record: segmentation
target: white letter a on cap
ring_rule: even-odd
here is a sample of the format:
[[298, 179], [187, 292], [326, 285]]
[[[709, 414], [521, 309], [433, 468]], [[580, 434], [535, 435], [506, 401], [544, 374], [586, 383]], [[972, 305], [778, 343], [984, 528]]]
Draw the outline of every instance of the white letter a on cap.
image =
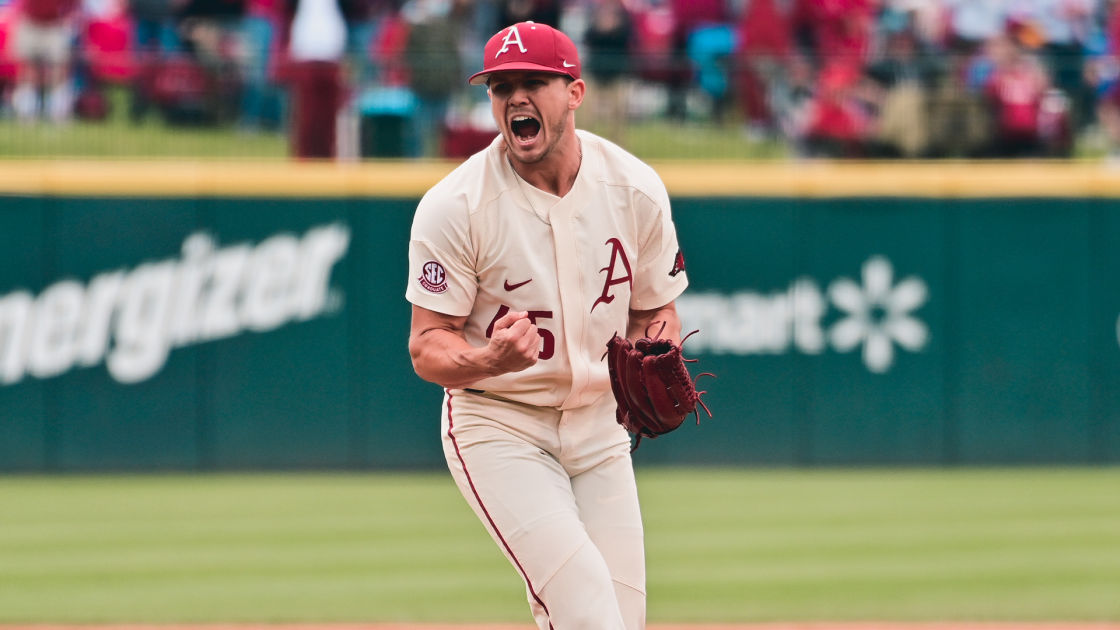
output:
[[496, 53], [495, 58], [499, 55], [507, 52], [510, 45], [515, 43], [519, 49], [521, 53], [526, 53], [527, 49], [523, 46], [519, 32], [516, 25], [510, 27], [503, 41], [503, 47]]

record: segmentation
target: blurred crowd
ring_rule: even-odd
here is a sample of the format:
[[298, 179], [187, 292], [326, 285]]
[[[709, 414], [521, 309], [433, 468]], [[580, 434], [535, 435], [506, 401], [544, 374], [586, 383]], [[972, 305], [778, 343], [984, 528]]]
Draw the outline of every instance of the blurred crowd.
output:
[[682, 124], [701, 122], [735, 129], [748, 142], [785, 142], [800, 156], [877, 158], [1066, 156], [1087, 129], [1120, 147], [1120, 2], [1105, 0], [0, 0], [0, 86], [4, 115], [25, 122], [105, 119], [116, 102], [106, 94], [127, 92], [127, 115], [139, 125], [153, 116], [175, 125], [228, 125], [245, 133], [285, 129], [295, 156], [464, 156], [482, 147], [494, 134], [483, 89], [468, 89], [465, 78], [480, 68], [485, 40], [504, 25], [528, 20], [560, 27], [577, 42], [591, 89], [579, 123], [624, 144], [628, 128], [637, 120], [659, 119]]

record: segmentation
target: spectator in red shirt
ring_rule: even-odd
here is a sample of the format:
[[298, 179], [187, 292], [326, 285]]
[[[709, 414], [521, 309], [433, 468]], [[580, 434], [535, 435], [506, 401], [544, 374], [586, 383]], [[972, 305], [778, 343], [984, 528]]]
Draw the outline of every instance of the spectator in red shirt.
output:
[[319, 159], [332, 158], [337, 155], [336, 134], [337, 115], [343, 103], [343, 88], [340, 63], [346, 49], [346, 25], [336, 0], [299, 0], [290, 30], [289, 53], [293, 85], [291, 94], [292, 108], [292, 123], [290, 135], [293, 157]]
[[677, 20], [677, 39], [683, 43], [693, 31], [702, 26], [721, 23], [725, 20], [724, 2], [720, 0], [671, 0]]
[[77, 9], [77, 0], [24, 0], [20, 7], [16, 25], [14, 46], [15, 56], [19, 64], [19, 74], [17, 86], [12, 95], [12, 105], [19, 120], [28, 121], [38, 118], [42, 107], [40, 93], [45, 91], [46, 97], [45, 115], [54, 122], [64, 122], [70, 119], [74, 98], [70, 80], [71, 45], [74, 34], [73, 24]]
[[984, 88], [992, 108], [996, 131], [994, 152], [1001, 157], [1023, 157], [1040, 155], [1042, 151], [1039, 130], [1040, 107], [1043, 97], [1050, 86], [1049, 78], [1038, 59], [1024, 51], [1010, 36], [1002, 33], [987, 43], [987, 53], [995, 67]]
[[844, 158], [864, 157], [864, 143], [870, 131], [871, 122], [856, 93], [858, 85], [862, 78], [862, 72], [847, 63], [836, 62], [822, 70], [819, 81], [820, 85], [819, 92], [809, 105], [807, 118], [805, 122], [805, 150], [810, 157]]
[[796, 25], [812, 37], [814, 50], [821, 66], [843, 63], [856, 67], [861, 67], [869, 52], [874, 21], [875, 0], [799, 0], [796, 16]]
[[749, 0], [738, 25], [739, 41], [736, 83], [740, 102], [747, 120], [749, 136], [761, 138], [770, 134], [775, 126], [775, 117], [772, 111], [769, 96], [777, 86], [782, 83], [786, 72], [786, 62], [792, 51], [791, 12], [794, 0]]

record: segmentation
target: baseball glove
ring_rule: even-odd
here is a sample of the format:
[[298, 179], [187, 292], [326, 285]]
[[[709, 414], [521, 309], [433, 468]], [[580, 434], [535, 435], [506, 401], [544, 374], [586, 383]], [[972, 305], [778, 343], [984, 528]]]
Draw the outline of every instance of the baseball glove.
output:
[[[711, 412], [699, 398], [705, 391], [698, 392], [685, 364], [698, 361], [683, 358], [681, 351], [684, 341], [696, 331], [686, 336], [679, 346], [670, 339], [659, 338], [664, 329], [664, 322], [660, 331], [652, 339], [648, 335], [634, 343], [616, 334], [607, 344], [607, 358], [612, 390], [617, 403], [616, 421], [638, 438], [632, 450], [636, 450], [643, 437], [653, 438], [677, 429], [688, 415], [695, 413], [699, 425], [699, 404], [711, 418]], [[709, 372], [696, 376], [712, 376]]]

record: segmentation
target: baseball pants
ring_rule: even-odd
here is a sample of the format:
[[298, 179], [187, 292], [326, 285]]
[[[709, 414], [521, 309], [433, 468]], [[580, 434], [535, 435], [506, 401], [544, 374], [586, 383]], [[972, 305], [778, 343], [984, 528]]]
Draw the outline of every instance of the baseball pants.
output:
[[451, 472], [464, 497], [525, 582], [531, 610], [540, 630], [642, 630], [645, 625], [645, 571], [643, 531], [631, 459], [629, 437], [614, 419], [615, 400], [608, 394], [586, 407], [563, 411], [548, 407], [538, 407], [462, 390], [449, 390], [444, 399], [442, 422], [444, 452]]

